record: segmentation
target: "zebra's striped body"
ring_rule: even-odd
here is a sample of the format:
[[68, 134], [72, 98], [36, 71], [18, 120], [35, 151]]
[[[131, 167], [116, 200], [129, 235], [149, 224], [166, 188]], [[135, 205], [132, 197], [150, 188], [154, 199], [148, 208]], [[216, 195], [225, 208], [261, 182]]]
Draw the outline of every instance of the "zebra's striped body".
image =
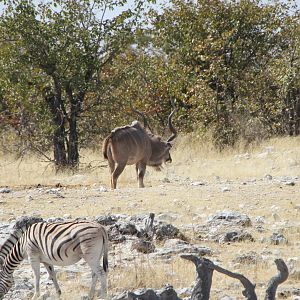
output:
[[[101, 281], [101, 290], [105, 295], [107, 291], [106, 280], [106, 273], [108, 266], [107, 256], [108, 254], [108, 237], [105, 228], [98, 223], [85, 221], [58, 223], [46, 223], [42, 222], [31, 225], [26, 231], [18, 240], [6, 257], [3, 268], [0, 272], [0, 300], [6, 294], [12, 285], [13, 281], [13, 273], [23, 259], [25, 258], [26, 254], [34, 272], [35, 278], [35, 293], [32, 299], [38, 299], [40, 292], [39, 284], [40, 280], [40, 263], [44, 264], [55, 286], [57, 293], [61, 293], [53, 267], [53, 265], [65, 266], [73, 264], [77, 262], [82, 258], [85, 260], [92, 270], [92, 283], [89, 295], [90, 300], [94, 297], [97, 278], [99, 277]], [[103, 269], [100, 265], [100, 259], [103, 255]]]

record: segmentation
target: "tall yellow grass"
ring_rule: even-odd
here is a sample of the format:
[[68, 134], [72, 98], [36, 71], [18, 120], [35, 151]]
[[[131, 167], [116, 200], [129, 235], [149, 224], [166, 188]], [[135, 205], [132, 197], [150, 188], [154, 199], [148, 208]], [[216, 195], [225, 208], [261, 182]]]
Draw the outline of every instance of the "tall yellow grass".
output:
[[[275, 176], [285, 176], [283, 175], [295, 176], [299, 175], [300, 165], [300, 137], [294, 138], [289, 137], [272, 139], [264, 142], [257, 146], [245, 150], [240, 148], [230, 149], [220, 152], [215, 149], [209, 139], [195, 140], [194, 135], [189, 135], [178, 138], [172, 151], [173, 163], [166, 166], [162, 172], [157, 172], [148, 167], [148, 171], [152, 180], [161, 179], [167, 174], [171, 172], [183, 177], [188, 177], [192, 179], [210, 179], [217, 176], [226, 179], [248, 179], [254, 177], [261, 177], [267, 174]], [[100, 148], [98, 151], [86, 150], [81, 151], [81, 162], [80, 169], [76, 174], [68, 173], [60, 173], [56, 174], [52, 164], [39, 157], [29, 156], [17, 161], [13, 156], [2, 154], [0, 157], [0, 186], [28, 186], [40, 184], [43, 185], [54, 185], [58, 183], [66, 185], [109, 185], [109, 171], [107, 167], [107, 162], [103, 160]], [[135, 183], [135, 167], [126, 167], [120, 178], [120, 182], [128, 184]]]

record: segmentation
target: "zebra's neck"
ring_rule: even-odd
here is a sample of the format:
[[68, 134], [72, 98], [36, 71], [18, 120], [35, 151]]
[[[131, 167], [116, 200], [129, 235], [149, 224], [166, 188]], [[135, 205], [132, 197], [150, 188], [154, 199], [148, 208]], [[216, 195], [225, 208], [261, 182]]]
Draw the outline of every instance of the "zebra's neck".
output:
[[25, 257], [26, 251], [27, 237], [26, 233], [24, 234], [23, 234], [12, 248], [8, 255], [6, 257], [2, 270], [4, 274], [11, 275], [19, 265]]
[[0, 266], [4, 264], [6, 258], [12, 249], [15, 245], [26, 230], [26, 228], [20, 228], [15, 230], [11, 233], [5, 242], [1, 245], [0, 250]]

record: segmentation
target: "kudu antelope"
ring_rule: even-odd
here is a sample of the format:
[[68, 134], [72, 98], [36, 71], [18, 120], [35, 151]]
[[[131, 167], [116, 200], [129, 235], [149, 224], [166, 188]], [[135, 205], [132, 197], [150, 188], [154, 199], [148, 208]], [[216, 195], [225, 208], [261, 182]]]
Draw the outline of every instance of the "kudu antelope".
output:
[[172, 123], [171, 119], [176, 109], [173, 110], [168, 117], [168, 125], [172, 134], [165, 143], [160, 137], [147, 132], [147, 125], [146, 116], [137, 110], [132, 108], [132, 110], [142, 116], [144, 120], [144, 128], [138, 120], [131, 123], [133, 124], [122, 127], [116, 128], [105, 138], [103, 145], [103, 157], [108, 160], [111, 176], [111, 188], [116, 189], [118, 178], [123, 171], [126, 165], [136, 164], [136, 170], [139, 187], [144, 187], [143, 181], [146, 169], [146, 166], [152, 166], [159, 171], [163, 163], [168, 162], [172, 162], [170, 151], [172, 146], [171, 142], [176, 138], [177, 132]]

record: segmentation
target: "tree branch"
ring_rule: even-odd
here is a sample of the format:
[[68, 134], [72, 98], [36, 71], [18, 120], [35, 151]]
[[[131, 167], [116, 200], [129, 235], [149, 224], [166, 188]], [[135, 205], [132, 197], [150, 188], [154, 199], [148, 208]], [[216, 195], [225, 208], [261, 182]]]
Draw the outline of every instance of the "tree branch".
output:
[[285, 263], [282, 259], [277, 259], [276, 258], [275, 263], [279, 272], [278, 274], [270, 279], [266, 293], [265, 300], [274, 300], [275, 298], [277, 288], [279, 285], [280, 284], [287, 280], [289, 273], [288, 269]]

